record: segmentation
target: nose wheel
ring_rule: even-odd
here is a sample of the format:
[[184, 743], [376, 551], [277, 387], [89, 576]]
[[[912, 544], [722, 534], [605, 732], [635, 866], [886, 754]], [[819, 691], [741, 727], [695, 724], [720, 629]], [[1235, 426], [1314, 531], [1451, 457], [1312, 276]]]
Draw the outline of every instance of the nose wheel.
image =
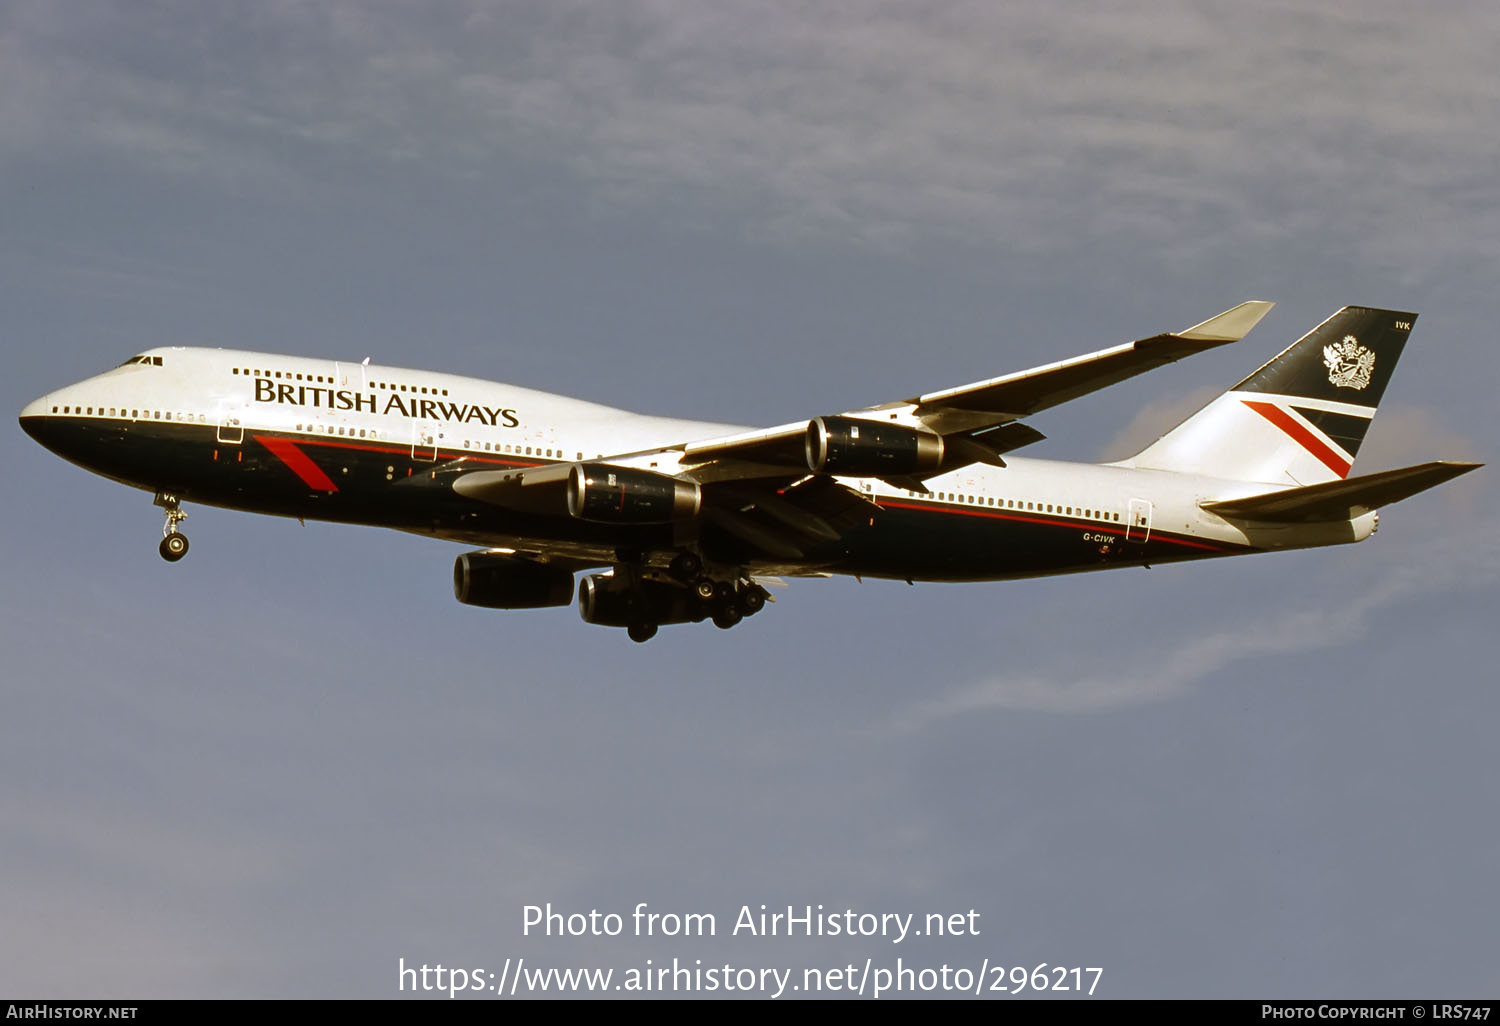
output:
[[189, 541], [185, 535], [174, 531], [164, 536], [159, 546], [159, 552], [163, 559], [169, 562], [176, 562], [185, 556], [189, 547]]
[[178, 524], [188, 516], [181, 510], [178, 498], [170, 493], [158, 492], [152, 502], [164, 509], [166, 518], [163, 528], [163, 537], [159, 547], [160, 557], [169, 562], [175, 562], [183, 558], [188, 552], [189, 544], [187, 537], [179, 531]]

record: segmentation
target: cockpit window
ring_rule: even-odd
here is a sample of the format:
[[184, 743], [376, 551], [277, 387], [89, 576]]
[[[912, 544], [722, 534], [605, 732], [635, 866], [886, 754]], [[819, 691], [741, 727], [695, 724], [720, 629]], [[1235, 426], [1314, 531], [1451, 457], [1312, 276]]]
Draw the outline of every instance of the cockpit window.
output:
[[135, 355], [118, 366], [123, 367], [133, 365], [146, 365], [163, 366], [163, 360], [161, 356], [139, 355]]

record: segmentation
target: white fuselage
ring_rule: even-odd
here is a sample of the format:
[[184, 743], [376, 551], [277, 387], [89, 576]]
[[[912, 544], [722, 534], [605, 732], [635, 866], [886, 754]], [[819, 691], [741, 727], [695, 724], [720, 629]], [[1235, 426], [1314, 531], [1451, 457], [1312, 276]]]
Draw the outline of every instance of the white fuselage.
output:
[[[365, 364], [226, 350], [161, 347], [101, 375], [54, 391], [26, 407], [22, 417], [96, 424], [194, 426], [213, 436], [214, 459], [255, 439], [275, 437], [279, 444], [326, 444], [406, 455], [407, 471], [457, 459], [531, 465], [598, 459], [672, 475], [683, 468], [682, 444], [744, 430], [732, 425], [652, 417], [520, 387], [446, 374]], [[1202, 502], [1264, 493], [1266, 484], [1155, 470], [1008, 457], [1004, 468], [976, 464], [927, 480], [928, 495], [906, 490], [874, 478], [840, 480], [887, 509], [1069, 527], [1084, 549], [1118, 551], [1156, 538], [1173, 546], [1166, 559], [1358, 541], [1374, 531], [1374, 514], [1339, 523], [1273, 526], [1232, 522], [1202, 509]], [[944, 579], [976, 579], [1095, 568], [1089, 564], [1000, 572], [980, 559], [971, 578], [958, 563], [937, 575]], [[175, 482], [143, 479], [142, 474], [79, 458], [90, 469], [140, 487], [159, 490]], [[533, 539], [500, 531], [484, 535], [492, 544], [523, 547]], [[202, 501], [256, 510], [258, 503], [207, 498]], [[433, 534], [472, 539], [470, 532], [434, 529]], [[401, 476], [393, 455], [386, 480]], [[901, 566], [892, 566], [887, 575], [904, 576]]]

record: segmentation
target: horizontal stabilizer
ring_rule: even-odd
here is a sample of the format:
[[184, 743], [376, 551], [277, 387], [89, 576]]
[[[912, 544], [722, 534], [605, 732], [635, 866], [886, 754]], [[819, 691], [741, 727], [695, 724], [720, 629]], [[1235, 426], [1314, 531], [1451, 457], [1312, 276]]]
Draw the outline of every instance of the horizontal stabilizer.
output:
[[1479, 462], [1436, 461], [1423, 464], [1360, 476], [1344, 480], [1287, 489], [1250, 497], [1202, 503], [1202, 508], [1222, 516], [1239, 519], [1295, 523], [1349, 520], [1423, 491], [1482, 466]]

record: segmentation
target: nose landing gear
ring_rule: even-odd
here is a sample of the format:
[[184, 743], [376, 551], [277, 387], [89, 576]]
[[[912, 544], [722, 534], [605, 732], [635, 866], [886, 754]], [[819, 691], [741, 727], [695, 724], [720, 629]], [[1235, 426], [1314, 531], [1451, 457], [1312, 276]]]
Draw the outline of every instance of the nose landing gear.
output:
[[157, 492], [153, 500], [154, 504], [163, 508], [165, 512], [165, 522], [163, 528], [163, 538], [159, 546], [159, 552], [162, 558], [169, 562], [175, 562], [183, 558], [187, 553], [189, 546], [188, 538], [178, 530], [178, 524], [188, 516], [180, 508], [179, 498], [171, 493]]

